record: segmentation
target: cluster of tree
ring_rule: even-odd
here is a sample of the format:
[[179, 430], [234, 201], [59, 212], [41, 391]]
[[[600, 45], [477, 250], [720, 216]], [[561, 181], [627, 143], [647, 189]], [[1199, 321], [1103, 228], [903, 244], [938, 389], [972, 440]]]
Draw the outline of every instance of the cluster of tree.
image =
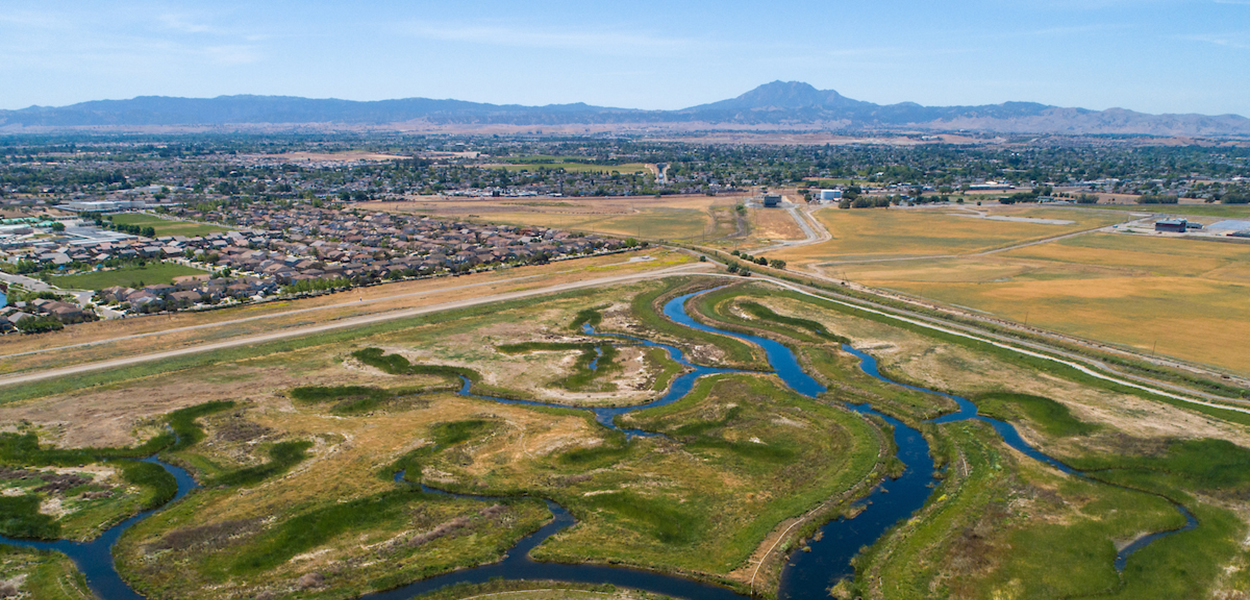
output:
[[345, 278], [334, 278], [332, 279], [306, 279], [295, 282], [282, 288], [282, 293], [294, 295], [319, 292], [344, 290], [353, 287], [353, 282]]
[[727, 272], [734, 274], [740, 274], [744, 276], [750, 276], [750, 270], [736, 261], [728, 261], [726, 265]]
[[154, 227], [150, 226], [144, 226], [115, 223], [110, 218], [96, 217], [94, 221], [96, 226], [105, 229], [111, 229], [123, 233], [151, 238], [157, 237]]
[[1242, 187], [1229, 189], [1220, 195], [1220, 202], [1224, 204], [1250, 204], [1250, 188]]
[[851, 199], [844, 196], [839, 203], [839, 209], [862, 208], [870, 208], [889, 207], [891, 203], [890, 197], [877, 197], [873, 198], [862, 196]]
[[22, 333], [34, 334], [63, 329], [64, 324], [54, 316], [50, 315], [38, 315], [23, 319], [14, 325]]
[[1090, 205], [1099, 203], [1099, 195], [1083, 193], [1074, 197], [1076, 204]]
[[1146, 205], [1155, 204], [1178, 204], [1179, 200], [1178, 196], [1174, 195], [1150, 194], [1143, 194], [1137, 198], [1137, 203]]
[[785, 260], [775, 259], [770, 259], [760, 256], [753, 256], [735, 249], [731, 254], [740, 258], [748, 262], [764, 266], [769, 266], [776, 269], [784, 269], [786, 265]]

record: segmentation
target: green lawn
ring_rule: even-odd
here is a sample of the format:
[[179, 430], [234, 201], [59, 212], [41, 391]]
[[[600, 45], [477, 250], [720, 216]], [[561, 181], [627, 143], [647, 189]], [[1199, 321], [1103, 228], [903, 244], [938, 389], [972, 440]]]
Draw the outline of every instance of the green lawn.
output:
[[229, 231], [228, 228], [199, 223], [164, 219], [151, 215], [135, 213], [113, 215], [112, 222], [117, 224], [132, 225], [143, 227], [153, 226], [157, 237], [182, 235], [187, 236], [196, 236], [219, 232]]
[[128, 266], [110, 270], [51, 277], [51, 283], [63, 289], [97, 290], [113, 286], [141, 287], [141, 285], [166, 284], [171, 283], [175, 277], [203, 274], [207, 271], [172, 263], [150, 263], [143, 266]]

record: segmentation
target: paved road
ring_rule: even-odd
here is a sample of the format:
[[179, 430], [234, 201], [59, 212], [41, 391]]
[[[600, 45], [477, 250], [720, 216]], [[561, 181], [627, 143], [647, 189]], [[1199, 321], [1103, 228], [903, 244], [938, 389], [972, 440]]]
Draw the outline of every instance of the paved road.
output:
[[[422, 315], [437, 312], [586, 288], [612, 285], [636, 281], [693, 273], [705, 267], [707, 263], [694, 263], [646, 272], [606, 277], [504, 293], [480, 296], [475, 298], [352, 318], [316, 325], [294, 328], [172, 350], [0, 377], [0, 386], [28, 383], [93, 371], [119, 368], [141, 363], [235, 347], [258, 344], [278, 340]], [[271, 315], [189, 327], [180, 330], [214, 327], [240, 322], [325, 309], [317, 307]], [[169, 333], [162, 331], [128, 337], [132, 338]], [[121, 338], [79, 345], [90, 345], [117, 341]], [[534, 277], [530, 276], [491, 284], [505, 283]], [[427, 292], [402, 295], [407, 296], [433, 293]], [[336, 305], [330, 308], [341, 308], [345, 305]]]
[[[340, 320], [335, 322], [243, 337], [185, 348], [1, 377], [0, 385], [22, 384], [104, 369], [114, 369], [141, 363], [246, 345], [250, 345], [466, 307], [557, 293], [565, 291], [680, 275], [696, 275], [741, 280], [739, 276], [697, 271], [702, 267], [719, 263], [712, 261], [665, 268], [654, 271], [585, 280], [432, 305]], [[1096, 360], [1039, 343], [1020, 340], [979, 330], [970, 326], [945, 322], [909, 311], [885, 307], [861, 300], [849, 301], [829, 292], [760, 275], [755, 280], [764, 281], [801, 293], [925, 328], [982, 342], [1025, 355], [1066, 365], [1093, 377], [1188, 403], [1224, 409], [1250, 414], [1250, 409], [1228, 404], [1250, 404], [1189, 389], [1178, 385], [1120, 372]], [[267, 316], [271, 318], [281, 315], [324, 309], [317, 307]], [[1197, 400], [1195, 396], [1219, 401], [1220, 403]], [[221, 326], [223, 322], [207, 326]], [[238, 322], [258, 317], [233, 321]]]
[[37, 292], [42, 291], [48, 291], [53, 289], [52, 286], [46, 283], [41, 280], [19, 275], [0, 272], [0, 279], [11, 284], [17, 283], [28, 290]]
[[[1250, 409], [1229, 404], [1250, 406], [1250, 401], [1229, 398], [1190, 389], [1184, 386], [1124, 372], [1095, 359], [1040, 343], [1017, 339], [1009, 336], [987, 332], [975, 327], [941, 320], [907, 310], [881, 306], [873, 302], [850, 298], [834, 293], [765, 276], [752, 277], [810, 296], [933, 330], [983, 342], [1028, 356], [1044, 359], [1071, 367], [1096, 378], [1184, 402], [1250, 414]], [[740, 276], [712, 272], [706, 276], [740, 279]], [[1212, 402], [1196, 399], [1195, 397], [1216, 401]]]

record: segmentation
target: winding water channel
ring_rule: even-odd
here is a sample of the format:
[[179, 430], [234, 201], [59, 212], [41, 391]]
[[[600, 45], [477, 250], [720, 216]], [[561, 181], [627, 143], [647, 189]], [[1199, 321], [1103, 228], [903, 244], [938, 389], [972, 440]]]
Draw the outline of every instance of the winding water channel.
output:
[[[848, 406], [854, 411], [878, 417], [891, 426], [899, 460], [906, 466], [900, 477], [883, 481], [859, 504], [863, 509], [855, 518], [834, 520], [821, 527], [819, 539], [808, 542], [812, 551], [794, 553], [781, 574], [780, 599], [826, 598], [831, 584], [853, 573], [850, 561], [860, 548], [876, 542], [884, 533], [924, 505], [936, 485], [934, 465], [926, 439], [915, 429], [864, 404]], [[567, 510], [550, 500], [544, 500], [555, 518], [514, 545], [500, 562], [444, 574], [391, 590], [365, 595], [361, 600], [403, 600], [456, 583], [483, 583], [495, 578], [605, 583], [691, 599], [725, 600], [746, 598], [728, 589], [660, 573], [620, 567], [535, 562], [528, 553], [555, 534], [576, 523]], [[139, 600], [143, 598], [122, 580], [115, 569], [110, 551], [123, 532], [155, 512], [149, 509], [119, 523], [91, 542], [14, 540], [0, 536], [0, 543], [23, 547], [61, 551], [70, 557], [86, 577], [90, 588], [103, 600]], [[676, 297], [665, 304], [662, 312], [676, 323], [698, 330], [730, 336], [762, 346], [774, 371], [793, 391], [814, 398], [827, 389], [803, 371], [794, 353], [783, 344], [767, 338], [723, 330], [697, 322], [688, 315], [684, 305], [701, 291]], [[645, 405], [590, 409], [599, 423], [633, 437], [657, 436], [654, 432], [621, 428], [614, 422], [617, 415], [673, 403], [689, 393], [700, 376], [744, 371], [695, 365], [686, 360], [682, 351], [674, 346], [617, 334], [600, 334], [586, 324], [585, 333], [664, 349], [671, 358], [689, 370], [676, 378], [662, 397]], [[874, 357], [844, 344], [843, 349], [859, 358], [863, 372], [891, 384], [952, 399], [960, 410], [929, 421], [938, 424], [973, 419], [988, 422], [1010, 447], [1068, 474], [1080, 477], [1088, 476], [1028, 445], [1011, 424], [977, 414], [976, 405], [965, 398], [896, 382], [881, 375]], [[1121, 572], [1129, 556], [1159, 538], [1197, 527], [1197, 520], [1183, 506], [1173, 504], [1188, 520], [1183, 528], [1150, 534], [1119, 551], [1114, 567]], [[174, 502], [198, 486], [187, 471], [152, 458], [145, 460], [159, 464], [175, 477], [179, 486]], [[471, 394], [469, 381], [464, 379], [459, 394], [500, 403], [539, 406], [568, 406]], [[422, 485], [425, 492], [490, 501], [500, 498], [452, 494]], [[402, 472], [394, 476], [402, 484]], [[597, 368], [597, 357], [590, 368]]]

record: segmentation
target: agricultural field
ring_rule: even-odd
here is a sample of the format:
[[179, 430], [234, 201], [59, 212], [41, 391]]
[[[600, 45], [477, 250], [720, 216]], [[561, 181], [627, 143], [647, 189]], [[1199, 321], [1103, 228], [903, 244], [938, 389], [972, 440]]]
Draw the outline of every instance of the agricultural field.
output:
[[112, 222], [119, 224], [143, 227], [153, 227], [157, 237], [170, 236], [197, 236], [212, 233], [229, 231], [229, 229], [208, 224], [166, 219], [147, 214], [137, 213], [127, 213], [113, 216]]
[[[695, 259], [686, 254], [655, 247], [640, 251], [555, 262], [550, 264], [501, 269], [457, 277], [448, 277], [387, 284], [302, 299], [261, 303], [204, 312], [182, 312], [153, 319], [114, 319], [82, 324], [40, 336], [5, 336], [0, 339], [0, 352], [6, 359], [0, 362], [0, 373], [13, 373], [87, 361], [117, 358], [119, 344], [140, 342], [142, 351], [151, 352], [324, 322], [331, 323], [386, 313], [472, 301], [486, 295], [520, 293], [536, 287], [568, 285], [588, 278], [629, 277], [667, 268], [690, 268]], [[11, 397], [28, 395], [38, 385], [0, 388], [0, 403]]]
[[1099, 205], [1090, 209], [1117, 210], [1127, 212], [1152, 213], [1160, 213], [1181, 216], [1210, 217], [1234, 219], [1242, 219], [1250, 217], [1250, 205], [1235, 205], [1196, 203], [1180, 203], [1172, 205], [1139, 205], [1135, 204], [1123, 205]]
[[804, 232], [787, 210], [760, 208], [762, 209], [747, 209], [750, 222], [750, 238], [753, 243], [764, 244], [781, 241], [801, 240], [805, 238]]
[[[0, 465], [76, 477], [64, 491], [28, 489], [35, 481], [16, 482], [2, 527], [49, 526], [48, 497], [120, 488], [120, 480], [85, 476], [150, 451], [190, 470], [202, 486], [124, 533], [116, 548], [118, 570], [135, 589], [150, 598], [347, 598], [493, 560], [553, 518], [542, 498], [560, 504], [577, 520], [532, 551], [538, 560], [634, 566], [775, 596], [786, 551], [800, 552], [822, 522], [864, 509], [855, 501], [900, 469], [886, 422], [850, 409], [863, 402], [920, 430], [942, 474], [917, 517], [864, 544], [853, 578], [835, 583], [838, 597], [1061, 597], [1102, 593], [1125, 598], [1215, 597], [1244, 588], [1250, 560], [1244, 499], [1250, 485], [1250, 417], [1217, 409], [1197, 410], [1084, 377], [1078, 372], [951, 336], [942, 336], [762, 283], [684, 276], [584, 289], [436, 312], [118, 369], [108, 380], [82, 373], [4, 396], [0, 415]], [[964, 395], [1017, 426], [1029, 444], [1096, 475], [1076, 478], [1012, 450], [985, 422], [926, 423], [955, 409], [954, 401], [869, 377], [842, 344], [870, 352], [893, 380]], [[693, 318], [720, 328], [782, 340], [827, 391], [812, 398], [790, 390], [753, 343], [676, 324], [658, 310], [674, 295], [713, 288], [686, 305]], [[632, 437], [598, 423], [589, 408], [642, 404], [660, 396], [687, 367], [631, 339], [588, 336], [581, 326], [677, 346], [692, 364], [742, 369], [701, 378], [676, 402], [623, 414], [617, 423], [654, 435]], [[1122, 581], [1111, 564], [1117, 548], [1145, 533], [1179, 526], [1173, 502], [1186, 506], [1200, 521], [1196, 529], [1161, 539], [1130, 559]], [[488, 589], [476, 593], [519, 598], [653, 597], [622, 589]], [[61, 531], [87, 531], [133, 509], [118, 504], [61, 525]], [[169, 482], [139, 474], [130, 479], [138, 502], [150, 502]], [[456, 393], [466, 379], [474, 396]], [[468, 590], [438, 597], [476, 597]]]
[[50, 283], [62, 289], [98, 290], [113, 286], [123, 286], [137, 288], [147, 285], [172, 283], [175, 278], [188, 276], [207, 275], [206, 271], [175, 263], [151, 261], [141, 266], [130, 265], [112, 269], [88, 272], [69, 275], [51, 275]]
[[536, 172], [544, 170], [563, 170], [576, 173], [600, 173], [609, 174], [614, 172], [622, 174], [649, 174], [653, 173], [651, 166], [643, 163], [625, 163], [618, 165], [603, 165], [592, 163], [576, 157], [542, 156], [523, 156], [510, 159], [506, 163], [497, 165], [488, 165], [492, 168], [501, 168], [511, 171], [523, 171]]
[[[925, 429], [948, 473], [918, 517], [890, 533], [856, 560], [856, 579], [835, 585], [835, 597], [920, 598], [936, 595], [957, 598], [1037, 597], [1051, 598], [1100, 593], [1125, 598], [1220, 597], [1218, 592], [1244, 589], [1250, 550], [1244, 543], [1250, 513], [1236, 497], [1250, 487], [1250, 479], [1224, 471], [1250, 462], [1250, 419], [1232, 413], [1210, 416], [1096, 385], [1079, 376], [952, 338], [936, 338], [791, 293], [750, 289], [707, 299], [699, 309], [719, 322], [785, 335], [795, 341], [817, 335], [842, 335], [879, 358], [883, 371], [896, 380], [967, 395], [994, 415], [1011, 421], [1034, 446], [1071, 464], [1101, 473], [1092, 480], [1061, 474], [1006, 447], [985, 424], [965, 421]], [[866, 379], [845, 355], [814, 348], [805, 350], [812, 366], [830, 382], [831, 394], [850, 402], [868, 401], [903, 419], [925, 418], [943, 407]], [[1147, 530], [1168, 529], [1184, 524], [1167, 500], [1192, 504], [1201, 523], [1197, 529], [1161, 540], [1130, 559], [1122, 582], [1109, 564], [1117, 549]], [[754, 317], [750, 304], [764, 305], [783, 319]]]
[[410, 202], [378, 202], [367, 205], [378, 210], [423, 214], [435, 217], [520, 226], [538, 226], [624, 237], [667, 240], [708, 241], [731, 235], [736, 231], [731, 212], [740, 199], [733, 197], [636, 197], [513, 199], [461, 199], [435, 200], [428, 197], [419, 197]]
[[768, 258], [781, 258], [794, 265], [803, 264], [840, 272], [843, 263], [953, 255], [973, 254], [1132, 220], [1133, 216], [1110, 212], [1098, 212], [1065, 208], [1045, 208], [1014, 206], [907, 208], [840, 210], [832, 207], [819, 210], [813, 214], [834, 237], [828, 242], [767, 253]]
[[874, 287], [896, 290], [1077, 336], [1203, 363], [1245, 374], [1250, 373], [1250, 304], [1244, 301], [1250, 291], [1250, 245], [1198, 240], [1096, 233], [984, 256], [837, 266], [837, 274]]

